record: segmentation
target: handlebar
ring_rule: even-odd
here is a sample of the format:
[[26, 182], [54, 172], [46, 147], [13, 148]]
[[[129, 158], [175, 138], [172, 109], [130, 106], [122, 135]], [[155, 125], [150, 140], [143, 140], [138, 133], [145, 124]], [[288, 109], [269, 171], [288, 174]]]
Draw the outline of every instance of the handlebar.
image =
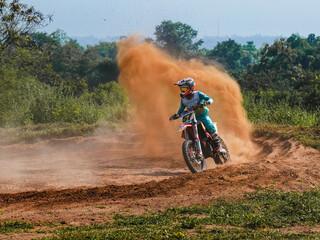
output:
[[172, 115], [169, 120], [171, 121], [174, 120], [178, 119], [182, 117], [188, 113], [195, 110], [199, 108], [201, 108], [208, 105], [207, 102], [202, 102], [204, 103], [200, 103], [192, 107], [188, 108], [187, 109], [187, 110], [182, 112], [180, 115], [180, 116], [176, 114]]

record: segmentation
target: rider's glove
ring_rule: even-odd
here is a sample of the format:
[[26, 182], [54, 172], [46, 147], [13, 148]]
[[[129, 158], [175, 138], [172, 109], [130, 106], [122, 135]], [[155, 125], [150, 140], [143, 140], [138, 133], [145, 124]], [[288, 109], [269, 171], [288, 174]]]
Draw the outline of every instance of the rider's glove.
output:
[[168, 119], [171, 121], [179, 118], [180, 116], [178, 114], [174, 114]]
[[210, 101], [204, 101], [203, 104], [205, 106], [207, 106], [211, 104]]

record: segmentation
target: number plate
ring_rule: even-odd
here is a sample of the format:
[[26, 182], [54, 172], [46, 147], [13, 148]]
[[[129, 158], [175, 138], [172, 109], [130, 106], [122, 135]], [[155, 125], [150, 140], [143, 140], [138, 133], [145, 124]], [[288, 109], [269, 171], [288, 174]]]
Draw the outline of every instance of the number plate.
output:
[[187, 115], [182, 118], [182, 122], [187, 123], [185, 122], [189, 122], [192, 114], [189, 114]]

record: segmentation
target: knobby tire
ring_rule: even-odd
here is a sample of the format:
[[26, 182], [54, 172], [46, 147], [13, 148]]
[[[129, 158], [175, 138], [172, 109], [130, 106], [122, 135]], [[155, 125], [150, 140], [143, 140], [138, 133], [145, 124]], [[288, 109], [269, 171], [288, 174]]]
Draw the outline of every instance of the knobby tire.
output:
[[[206, 163], [204, 158], [200, 163], [200, 164], [197, 163], [195, 157], [196, 149], [192, 140], [186, 140], [183, 142], [182, 149], [183, 155], [187, 166], [192, 173], [195, 173], [205, 171], [207, 167], [206, 168]], [[193, 148], [193, 157], [190, 153], [190, 150], [192, 150]]]

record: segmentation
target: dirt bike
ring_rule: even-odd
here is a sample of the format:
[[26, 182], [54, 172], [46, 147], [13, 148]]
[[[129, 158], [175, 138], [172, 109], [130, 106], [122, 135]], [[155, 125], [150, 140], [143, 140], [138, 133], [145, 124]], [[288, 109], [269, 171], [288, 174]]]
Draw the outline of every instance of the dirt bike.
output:
[[216, 147], [214, 145], [214, 141], [211, 135], [207, 132], [203, 123], [196, 121], [195, 110], [204, 106], [205, 105], [201, 103], [196, 106], [185, 111], [179, 116], [174, 117], [173, 120], [181, 118], [183, 123], [179, 128], [178, 132], [182, 132], [181, 137], [185, 139], [182, 146], [182, 150], [185, 162], [191, 172], [193, 173], [205, 171], [207, 169], [206, 162], [206, 158], [212, 157], [215, 163], [216, 164], [223, 164], [231, 161], [229, 152], [226, 145], [220, 136], [221, 145], [226, 151], [222, 153], [216, 151]]

